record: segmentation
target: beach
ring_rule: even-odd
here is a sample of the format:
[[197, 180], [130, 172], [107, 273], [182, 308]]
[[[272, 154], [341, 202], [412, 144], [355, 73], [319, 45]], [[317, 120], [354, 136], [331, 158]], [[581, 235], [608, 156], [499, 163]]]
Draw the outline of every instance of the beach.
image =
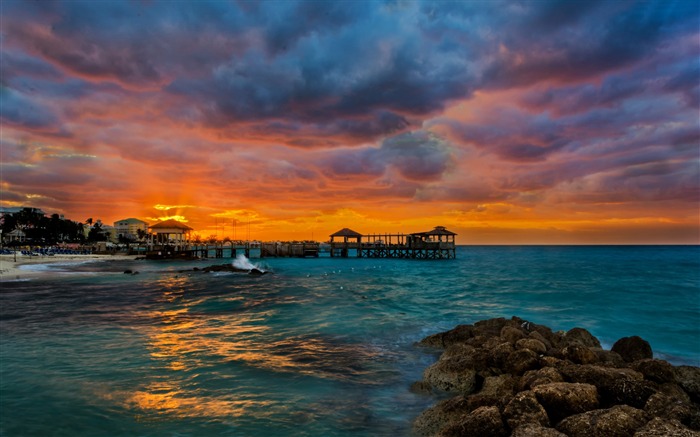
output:
[[54, 263], [69, 263], [73, 262], [77, 263], [94, 260], [95, 261], [115, 261], [132, 260], [137, 257], [134, 255], [111, 255], [99, 254], [77, 255], [70, 254], [47, 256], [30, 256], [17, 253], [15, 262], [15, 254], [6, 254], [0, 255], [0, 281], [19, 280], [34, 278], [40, 278], [51, 274], [45, 271], [31, 268], [32, 265], [42, 265]]

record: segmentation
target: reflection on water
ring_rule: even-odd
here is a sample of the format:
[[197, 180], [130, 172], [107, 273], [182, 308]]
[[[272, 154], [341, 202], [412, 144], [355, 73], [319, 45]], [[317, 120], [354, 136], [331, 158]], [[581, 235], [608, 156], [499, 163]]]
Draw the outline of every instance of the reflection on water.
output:
[[[196, 292], [190, 278], [182, 276], [168, 276], [155, 281], [161, 305], [141, 315], [151, 320], [136, 327], [146, 338], [146, 344], [154, 371], [152, 380], [141, 385], [127, 400], [127, 406], [138, 410], [149, 417], [161, 415], [180, 417], [206, 417], [210, 419], [246, 415], [258, 417], [262, 414], [270, 414], [270, 409], [285, 409], [285, 401], [251, 399], [250, 391], [239, 390], [240, 385], [248, 383], [247, 375], [252, 373], [258, 378], [266, 372], [272, 380], [285, 373], [295, 378], [302, 376], [339, 381], [355, 381], [359, 379], [368, 386], [386, 382], [374, 380], [378, 366], [374, 362], [387, 358], [387, 353], [366, 344], [352, 344], [332, 336], [316, 334], [297, 335], [274, 329], [273, 320], [278, 311], [268, 308], [281, 302], [292, 304], [295, 300], [271, 295], [247, 296], [245, 300], [229, 293], [203, 297]], [[303, 414], [307, 421], [312, 413]]]
[[221, 418], [232, 419], [243, 415], [250, 414], [251, 410], [260, 410], [269, 408], [273, 402], [268, 401], [216, 398], [205, 396], [196, 396], [196, 392], [186, 392], [182, 390], [175, 384], [161, 382], [149, 385], [145, 391], [136, 392], [126, 403], [149, 414], [162, 414], [182, 418], [192, 418], [196, 417], [203, 418]]

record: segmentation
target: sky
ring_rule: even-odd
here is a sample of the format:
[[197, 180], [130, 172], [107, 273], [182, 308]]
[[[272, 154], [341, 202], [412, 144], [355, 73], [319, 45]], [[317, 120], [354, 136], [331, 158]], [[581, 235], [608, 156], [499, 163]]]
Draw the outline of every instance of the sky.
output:
[[427, 231], [440, 224], [457, 233], [459, 244], [700, 244], [700, 7], [698, 1], [343, 1], [45, 1], [1, 1], [0, 154], [0, 207], [32, 206], [82, 222], [90, 218], [108, 223], [133, 216], [152, 224], [167, 217], [183, 220], [200, 235], [267, 240], [323, 240], [344, 226], [364, 234]]

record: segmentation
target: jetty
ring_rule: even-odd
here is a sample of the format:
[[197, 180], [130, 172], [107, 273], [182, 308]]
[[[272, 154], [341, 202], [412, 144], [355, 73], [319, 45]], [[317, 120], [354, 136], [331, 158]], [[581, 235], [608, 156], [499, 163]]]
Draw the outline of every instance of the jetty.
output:
[[134, 247], [134, 253], [143, 255], [148, 259], [187, 259], [210, 258], [234, 258], [239, 255], [244, 255], [248, 258], [288, 257], [309, 258], [327, 257], [340, 258], [385, 258], [431, 260], [455, 259], [456, 255], [455, 233], [440, 225], [429, 231], [406, 234], [402, 233], [390, 234], [362, 234], [348, 228], [344, 228], [330, 235], [327, 243], [321, 243], [313, 241], [289, 242], [228, 241], [207, 243], [199, 242], [191, 242], [183, 235], [191, 229], [178, 226], [171, 222], [168, 226], [152, 227], [157, 233], [153, 242], [143, 247]]
[[437, 226], [431, 231], [406, 234], [371, 234], [363, 235], [346, 227], [330, 236], [330, 257], [387, 258], [424, 259], [436, 260], [441, 259], [456, 259], [456, 249], [455, 238], [457, 234], [448, 230], [442, 226]]

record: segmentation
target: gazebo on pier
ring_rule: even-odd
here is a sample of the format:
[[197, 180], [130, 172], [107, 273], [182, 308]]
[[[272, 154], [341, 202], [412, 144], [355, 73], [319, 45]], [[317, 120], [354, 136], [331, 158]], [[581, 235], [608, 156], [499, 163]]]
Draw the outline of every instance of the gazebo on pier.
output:
[[414, 241], [419, 240], [425, 242], [436, 242], [440, 243], [442, 242], [455, 244], [455, 237], [457, 234], [448, 230], [443, 226], [436, 226], [433, 230], [426, 232], [421, 232], [409, 234], [413, 237]]
[[[331, 248], [330, 253], [332, 257], [338, 256], [343, 257], [347, 257], [349, 248], [359, 250], [360, 248], [363, 235], [348, 228], [344, 228], [330, 235], [330, 244]], [[336, 240], [335, 238], [342, 239], [342, 242]]]
[[181, 247], [189, 238], [189, 233], [194, 229], [174, 219], [169, 219], [150, 226], [149, 228], [155, 235], [155, 242], [162, 244], [174, 244]]

